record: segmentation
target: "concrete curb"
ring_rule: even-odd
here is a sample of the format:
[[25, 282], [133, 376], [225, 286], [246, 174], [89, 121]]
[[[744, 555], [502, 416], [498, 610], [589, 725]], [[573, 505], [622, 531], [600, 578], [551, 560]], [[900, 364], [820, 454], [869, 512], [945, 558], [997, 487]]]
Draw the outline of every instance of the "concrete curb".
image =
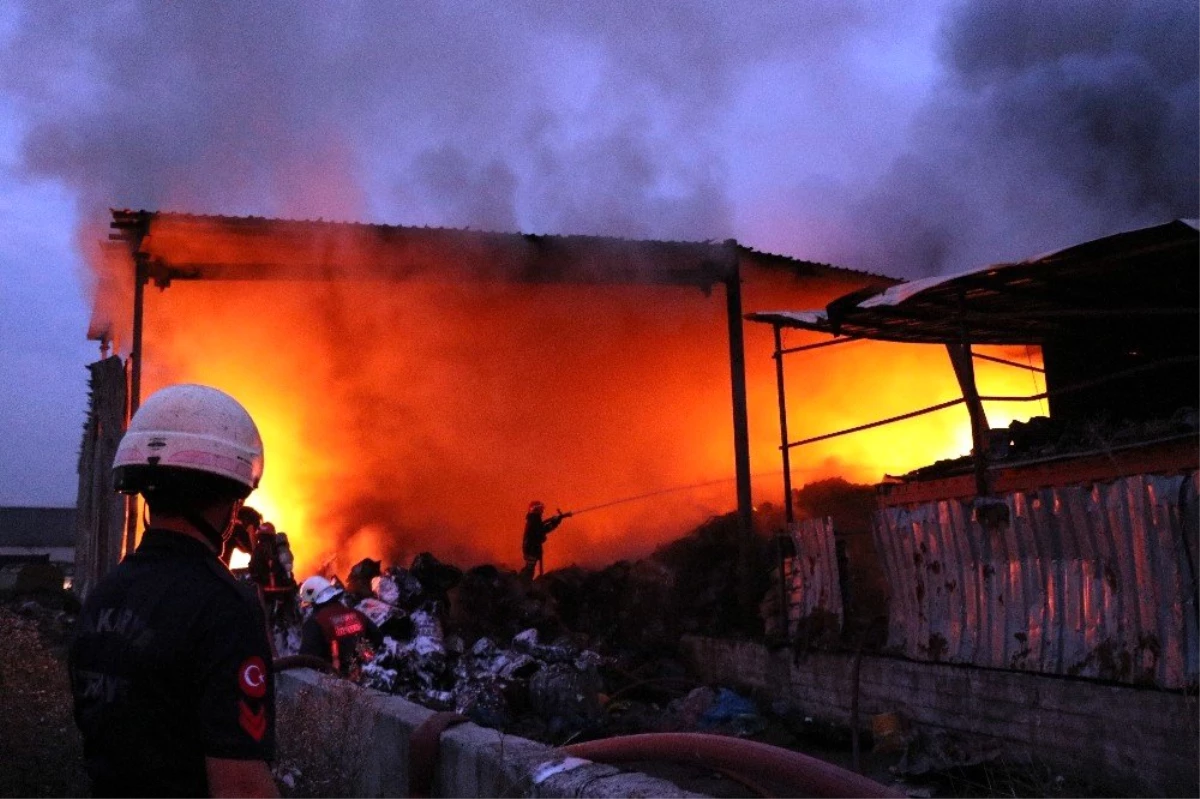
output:
[[[434, 796], [474, 797], [702, 797], [665, 780], [561, 754], [551, 746], [466, 723], [450, 728], [442, 736], [433, 789]], [[281, 710], [294, 711], [308, 718], [340, 717], [341, 730], [354, 729], [353, 757], [357, 762], [346, 764], [355, 795], [363, 797], [407, 796], [409, 791], [409, 747], [413, 731], [436, 712], [402, 699], [306, 669], [294, 669], [277, 674], [277, 699]], [[313, 746], [344, 749], [348, 742], [344, 732], [324, 735], [331, 740], [313, 741]], [[295, 732], [281, 727], [277, 733], [281, 740]]]

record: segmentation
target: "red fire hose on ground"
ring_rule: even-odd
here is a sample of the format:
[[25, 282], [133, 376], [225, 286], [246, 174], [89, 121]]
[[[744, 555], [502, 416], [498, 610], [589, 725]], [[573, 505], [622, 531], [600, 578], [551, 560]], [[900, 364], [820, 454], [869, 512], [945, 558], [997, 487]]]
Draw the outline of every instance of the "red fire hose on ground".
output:
[[329, 674], [333, 672], [332, 666], [323, 659], [310, 655], [297, 655], [282, 656], [273, 660], [272, 667], [273, 672], [281, 672], [296, 668], [309, 668]]
[[[768, 795], [763, 783], [776, 788], [782, 796], [833, 797], [905, 797], [902, 793], [855, 773], [802, 753], [735, 737], [698, 733], [647, 733], [603, 739], [564, 746], [557, 750], [567, 755], [607, 764], [643, 761], [665, 761], [695, 765], [721, 772], [763, 796]], [[414, 732], [410, 760], [410, 796], [430, 796], [441, 734], [450, 726], [467, 721], [465, 717], [449, 712], [435, 714]], [[296, 668], [314, 668], [329, 673], [329, 665], [320, 659], [302, 654], [277, 659], [273, 665], [276, 672]]]
[[765, 783], [777, 788], [783, 796], [832, 797], [905, 797], [903, 793], [848, 770], [798, 752], [739, 738], [701, 733], [647, 733], [578, 743], [559, 748], [565, 754], [597, 762], [666, 761], [691, 764], [722, 771], [745, 785]]

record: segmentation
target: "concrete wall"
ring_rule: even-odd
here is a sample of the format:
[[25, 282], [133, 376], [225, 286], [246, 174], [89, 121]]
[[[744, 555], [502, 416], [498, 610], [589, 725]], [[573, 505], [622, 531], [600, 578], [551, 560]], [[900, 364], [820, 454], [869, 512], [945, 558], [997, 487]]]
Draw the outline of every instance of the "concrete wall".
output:
[[0, 546], [0, 557], [5, 556], [34, 557], [48, 555], [51, 562], [63, 564], [73, 564], [75, 557], [75, 547], [34, 547]]
[[[409, 744], [413, 731], [435, 712], [395, 696], [353, 686], [347, 682], [302, 669], [279, 673], [277, 689], [280, 722], [279, 730], [281, 761], [298, 746], [318, 758], [329, 757], [324, 770], [339, 769], [345, 785], [331, 786], [327, 794], [372, 797], [409, 795]], [[432, 796], [475, 797], [698, 797], [662, 779], [562, 755], [549, 746], [466, 723], [448, 729], [442, 736]], [[310, 757], [302, 767], [312, 768]], [[309, 738], [297, 743], [296, 736]]]
[[[1154, 796], [1200, 796], [1200, 749], [1196, 694], [1098, 683], [1086, 680], [952, 665], [923, 663], [888, 657], [863, 656], [860, 680], [860, 722], [866, 729], [873, 714], [896, 711], [915, 725], [998, 739], [1013, 757], [1034, 757], [1048, 765], [1126, 791]], [[847, 726], [850, 720], [852, 656], [812, 652], [795, 659], [790, 649], [770, 651], [759, 644], [693, 637], [684, 640], [686, 658], [704, 681], [756, 690], [773, 697], [788, 699], [808, 714], [825, 721]]]

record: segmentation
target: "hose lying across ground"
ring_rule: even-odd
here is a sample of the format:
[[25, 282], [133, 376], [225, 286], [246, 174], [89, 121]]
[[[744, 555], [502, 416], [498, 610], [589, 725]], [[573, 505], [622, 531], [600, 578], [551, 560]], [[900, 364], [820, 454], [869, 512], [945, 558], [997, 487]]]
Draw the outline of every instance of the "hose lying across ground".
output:
[[721, 771], [745, 785], [768, 784], [779, 789], [784, 796], [833, 797], [901, 797], [905, 795], [863, 776], [802, 753], [744, 739], [703, 733], [649, 733], [590, 741], [561, 747], [560, 751], [572, 756], [604, 763], [639, 761], [668, 761], [691, 764]]

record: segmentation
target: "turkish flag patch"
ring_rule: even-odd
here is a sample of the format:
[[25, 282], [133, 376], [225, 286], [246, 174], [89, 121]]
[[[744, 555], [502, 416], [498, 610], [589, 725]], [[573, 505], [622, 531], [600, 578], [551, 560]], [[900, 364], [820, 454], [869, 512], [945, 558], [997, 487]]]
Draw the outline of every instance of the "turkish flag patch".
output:
[[252, 710], [245, 700], [239, 700], [239, 724], [256, 742], [262, 740], [267, 727], [267, 716], [265, 706], [257, 711]]
[[239, 687], [243, 693], [252, 698], [261, 698], [265, 695], [267, 688], [267, 673], [265, 664], [262, 658], [257, 656], [252, 656], [244, 661], [240, 666], [238, 672]]

